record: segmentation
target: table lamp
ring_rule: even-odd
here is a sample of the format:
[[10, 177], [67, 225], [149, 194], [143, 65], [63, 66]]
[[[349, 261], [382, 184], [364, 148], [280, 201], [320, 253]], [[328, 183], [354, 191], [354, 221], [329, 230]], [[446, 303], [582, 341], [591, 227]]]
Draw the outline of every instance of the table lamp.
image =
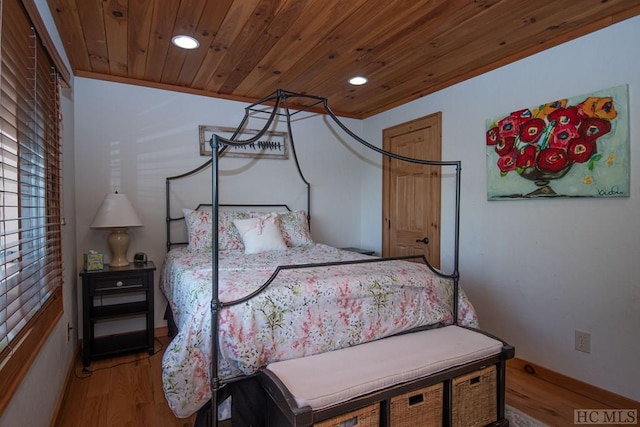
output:
[[127, 233], [127, 228], [140, 227], [143, 225], [125, 194], [116, 192], [107, 195], [101, 205], [91, 225], [91, 228], [98, 229], [110, 229], [111, 232], [108, 238], [108, 242], [111, 253], [111, 261], [109, 265], [113, 267], [118, 267], [125, 266], [129, 264], [126, 258], [126, 254], [129, 242], [129, 237]]

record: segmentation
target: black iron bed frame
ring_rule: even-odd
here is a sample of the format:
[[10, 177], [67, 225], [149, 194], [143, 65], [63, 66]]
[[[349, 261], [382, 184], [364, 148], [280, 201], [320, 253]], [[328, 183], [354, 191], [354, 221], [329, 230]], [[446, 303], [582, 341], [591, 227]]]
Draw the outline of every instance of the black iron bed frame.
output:
[[[291, 118], [296, 114], [309, 110], [317, 110], [320, 105], [323, 112], [329, 117], [349, 136], [366, 147], [386, 157], [415, 164], [455, 168], [454, 246], [453, 271], [449, 274], [443, 273], [432, 266], [424, 255], [377, 258], [361, 260], [278, 266], [269, 279], [254, 292], [236, 300], [223, 302], [219, 300], [218, 283], [218, 237], [217, 220], [212, 221], [213, 226], [212, 241], [212, 285], [211, 322], [212, 340], [210, 374], [211, 395], [210, 412], [205, 416], [207, 421], [196, 424], [218, 426], [218, 405], [221, 401], [221, 392], [226, 383], [219, 377], [218, 366], [218, 314], [221, 309], [246, 302], [266, 289], [275, 279], [280, 271], [311, 267], [402, 260], [420, 260], [436, 275], [453, 280], [453, 323], [458, 325], [459, 273], [459, 247], [461, 172], [461, 161], [443, 161], [416, 159], [389, 152], [375, 146], [356, 135], [341, 122], [328, 105], [328, 100], [322, 97], [279, 89], [273, 93], [257, 102], [246, 107], [244, 117], [231, 137], [227, 139], [216, 134], [212, 135], [210, 143], [213, 152], [211, 159], [193, 170], [183, 174], [166, 178], [166, 213], [167, 251], [175, 245], [186, 245], [183, 241], [175, 242], [171, 241], [171, 223], [183, 220], [185, 217], [172, 217], [170, 210], [170, 183], [175, 180], [187, 177], [210, 167], [212, 183], [211, 198], [212, 218], [218, 218], [219, 208], [226, 206], [280, 206], [290, 209], [285, 205], [256, 205], [220, 204], [218, 196], [219, 180], [219, 160], [229, 147], [239, 147], [255, 143], [269, 130], [277, 116], [283, 116], [286, 120], [287, 131], [290, 137], [291, 151], [299, 176], [306, 186], [308, 222], [311, 223], [311, 186], [302, 173], [296, 153]], [[243, 130], [252, 114], [266, 114], [268, 105], [271, 109], [264, 127], [251, 138], [246, 140], [235, 140], [239, 133]], [[309, 104], [296, 103], [294, 112], [290, 108], [289, 99], [308, 100]]]

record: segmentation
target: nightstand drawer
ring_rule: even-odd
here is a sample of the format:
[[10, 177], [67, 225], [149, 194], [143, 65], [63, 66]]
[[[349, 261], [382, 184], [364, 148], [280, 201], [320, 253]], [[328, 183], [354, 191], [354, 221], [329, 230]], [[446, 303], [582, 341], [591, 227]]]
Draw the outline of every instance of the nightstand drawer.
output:
[[90, 284], [90, 293], [96, 295], [102, 293], [107, 293], [116, 291], [118, 292], [122, 292], [146, 289], [148, 285], [146, 279], [147, 276], [143, 275], [130, 275], [130, 274], [125, 277], [114, 277], [94, 278]]

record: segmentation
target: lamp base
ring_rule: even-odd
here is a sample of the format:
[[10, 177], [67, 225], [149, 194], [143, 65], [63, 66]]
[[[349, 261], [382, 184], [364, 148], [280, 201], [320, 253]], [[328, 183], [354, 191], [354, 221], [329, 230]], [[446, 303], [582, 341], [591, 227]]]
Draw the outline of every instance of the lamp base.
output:
[[129, 263], [126, 258], [126, 254], [129, 242], [129, 237], [126, 229], [122, 228], [117, 229], [113, 229], [108, 238], [108, 242], [111, 253], [111, 260], [109, 264], [112, 267], [118, 267], [127, 266]]

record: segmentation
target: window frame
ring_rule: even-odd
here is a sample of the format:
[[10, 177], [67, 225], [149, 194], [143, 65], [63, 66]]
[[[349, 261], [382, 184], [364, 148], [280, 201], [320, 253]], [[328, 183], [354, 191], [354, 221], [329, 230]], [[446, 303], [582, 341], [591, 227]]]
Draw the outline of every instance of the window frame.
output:
[[[6, 243], [9, 234], [13, 249], [19, 248], [7, 261], [6, 255], [0, 259], [0, 343], [4, 342], [0, 354], [0, 415], [4, 411], [18, 387], [63, 314], [62, 215], [61, 209], [62, 197], [60, 77], [56, 59], [51, 55], [51, 45], [47, 46], [48, 35], [41, 37], [44, 27], [39, 17], [33, 19], [33, 13], [38, 13], [32, 0], [1, 0], [0, 5], [0, 42], [3, 46], [0, 55], [0, 165], [0, 244]], [[19, 314], [27, 319], [11, 337], [7, 328], [9, 315], [19, 312], [9, 306], [9, 301], [20, 301], [15, 304], [29, 313]], [[5, 159], [15, 156], [18, 163], [11, 178], [5, 178]], [[11, 193], [15, 206], [5, 207], [5, 194]], [[37, 302], [19, 296], [37, 291]], [[3, 227], [8, 220], [18, 224], [18, 231]], [[15, 275], [28, 270], [35, 272], [33, 276], [22, 275], [20, 280], [14, 280]], [[30, 49], [33, 54], [25, 59], [21, 51], [17, 54], [17, 49]], [[29, 61], [26, 73], [24, 64], [19, 61]], [[6, 211], [18, 218], [7, 218]]]

